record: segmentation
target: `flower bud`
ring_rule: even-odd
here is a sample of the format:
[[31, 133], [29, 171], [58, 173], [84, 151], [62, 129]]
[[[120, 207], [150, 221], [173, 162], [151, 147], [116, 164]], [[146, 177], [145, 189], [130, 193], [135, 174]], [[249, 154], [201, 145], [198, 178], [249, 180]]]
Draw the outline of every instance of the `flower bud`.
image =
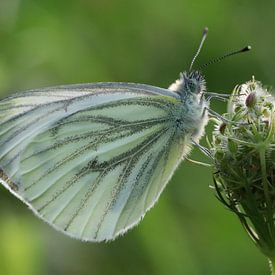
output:
[[253, 93], [250, 93], [247, 97], [245, 101], [245, 105], [249, 108], [253, 108], [255, 106], [256, 102], [256, 96], [255, 92], [251, 92]]

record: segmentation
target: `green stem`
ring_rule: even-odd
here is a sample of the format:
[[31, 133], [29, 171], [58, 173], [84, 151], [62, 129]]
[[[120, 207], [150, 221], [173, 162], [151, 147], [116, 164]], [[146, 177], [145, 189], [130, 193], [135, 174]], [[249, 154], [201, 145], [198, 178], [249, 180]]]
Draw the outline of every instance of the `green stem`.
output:
[[265, 198], [267, 206], [267, 228], [268, 232], [267, 232], [269, 236], [265, 236], [268, 238], [268, 243], [266, 244], [270, 247], [268, 248], [272, 248], [272, 252], [274, 249], [274, 227], [273, 222], [274, 224], [273, 215], [273, 209], [271, 200], [270, 196], [269, 187], [269, 182], [267, 177], [267, 173], [266, 168], [267, 170], [266, 163], [265, 150], [263, 149], [261, 149], [259, 153], [260, 153], [260, 157], [261, 169], [263, 179], [263, 188], [265, 196]]
[[[261, 149], [259, 153], [260, 155], [261, 170], [263, 178], [263, 185], [264, 193], [267, 205], [268, 208], [271, 209], [271, 201], [269, 193], [269, 185], [267, 177], [266, 165], [265, 150], [266, 149]], [[270, 223], [270, 220], [269, 221]]]

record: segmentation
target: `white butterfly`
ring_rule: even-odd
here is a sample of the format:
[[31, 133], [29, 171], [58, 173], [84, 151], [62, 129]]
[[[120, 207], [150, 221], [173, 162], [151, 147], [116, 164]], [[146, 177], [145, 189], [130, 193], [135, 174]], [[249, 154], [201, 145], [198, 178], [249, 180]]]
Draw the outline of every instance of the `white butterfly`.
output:
[[149, 209], [154, 205], [177, 167], [191, 149], [192, 142], [198, 142], [203, 134], [208, 118], [206, 111], [207, 102], [204, 98], [205, 80], [198, 71], [190, 71], [182, 74], [179, 80], [166, 89], [141, 84], [123, 83], [101, 83], [61, 86], [28, 91], [10, 96], [0, 102], [0, 176], [5, 187], [25, 203], [41, 218], [57, 229], [73, 237], [89, 241], [100, 241], [113, 239], [138, 223]]

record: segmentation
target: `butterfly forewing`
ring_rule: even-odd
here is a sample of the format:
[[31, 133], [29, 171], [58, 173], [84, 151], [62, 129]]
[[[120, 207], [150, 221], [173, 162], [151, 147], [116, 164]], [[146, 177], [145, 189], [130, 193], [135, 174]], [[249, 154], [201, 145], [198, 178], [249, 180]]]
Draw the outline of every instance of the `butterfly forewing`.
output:
[[140, 84], [105, 83], [68, 86], [44, 89], [17, 94], [0, 102], [0, 162], [2, 179], [9, 188], [26, 203], [42, 218], [52, 225], [72, 236], [80, 239], [97, 241], [113, 239], [138, 222], [149, 208], [152, 207], [180, 161], [186, 147], [183, 139], [176, 135], [175, 123], [172, 111], [180, 107], [180, 100], [176, 94], [167, 90]]

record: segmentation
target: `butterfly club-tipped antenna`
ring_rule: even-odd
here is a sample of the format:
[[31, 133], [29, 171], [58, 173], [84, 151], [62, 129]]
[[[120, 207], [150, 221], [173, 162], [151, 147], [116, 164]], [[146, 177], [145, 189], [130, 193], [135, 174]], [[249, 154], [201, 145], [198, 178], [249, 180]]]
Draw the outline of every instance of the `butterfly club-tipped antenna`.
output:
[[192, 60], [189, 68], [189, 71], [191, 71], [194, 63], [196, 60], [198, 56], [201, 51], [202, 48], [207, 36], [208, 32], [208, 28], [206, 26], [203, 31], [203, 33], [201, 41], [197, 51]]
[[[204, 64], [197, 69], [200, 70], [208, 66], [213, 64], [218, 63], [224, 59], [228, 57], [242, 53], [247, 52], [251, 50], [251, 46], [247, 46], [239, 50], [230, 52], [221, 56], [217, 58], [215, 58]], [[224, 100], [221, 98], [228, 98], [232, 96], [232, 95], [221, 94], [209, 92], [203, 92], [205, 93], [203, 94], [208, 96], [208, 101], [212, 98], [213, 98]]]
[[213, 64], [218, 63], [224, 59], [228, 57], [242, 53], [247, 52], [251, 50], [251, 46], [247, 45], [249, 46], [247, 46], [239, 50], [227, 53], [228, 54], [224, 54], [224, 55], [217, 58], [215, 58], [206, 63], [199, 67], [199, 70], [201, 70], [201, 69]]

